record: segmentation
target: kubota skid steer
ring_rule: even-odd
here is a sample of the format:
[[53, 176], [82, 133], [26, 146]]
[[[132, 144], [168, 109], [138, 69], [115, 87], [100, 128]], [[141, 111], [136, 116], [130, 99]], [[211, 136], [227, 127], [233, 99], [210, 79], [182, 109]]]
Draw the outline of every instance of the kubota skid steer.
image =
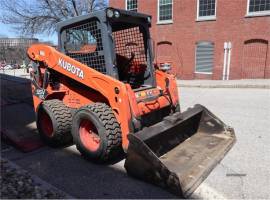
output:
[[151, 23], [151, 17], [144, 14], [111, 8], [95, 12], [59, 23], [58, 27], [59, 39], [59, 51], [49, 46], [41, 44], [32, 45], [28, 50], [28, 55], [33, 62], [33, 67], [31, 72], [34, 107], [37, 114], [37, 127], [42, 138], [51, 145], [67, 144], [73, 140], [82, 155], [91, 160], [102, 162], [114, 159], [121, 153], [126, 152], [125, 168], [129, 174], [161, 186], [182, 197], [186, 197], [192, 193], [230, 149], [235, 141], [234, 131], [201, 105], [197, 105], [180, 114], [180, 110], [176, 80], [173, 75], [156, 69], [153, 64], [153, 53], [149, 30]]

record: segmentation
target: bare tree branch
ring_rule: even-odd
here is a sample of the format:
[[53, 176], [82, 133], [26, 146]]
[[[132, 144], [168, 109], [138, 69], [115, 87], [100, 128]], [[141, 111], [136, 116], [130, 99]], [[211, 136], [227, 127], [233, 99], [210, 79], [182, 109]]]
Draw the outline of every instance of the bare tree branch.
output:
[[77, 17], [79, 14], [77, 8], [77, 6], [75, 0], [71, 0], [73, 7], [74, 11]]
[[55, 31], [57, 23], [61, 21], [72, 17], [81, 15], [86, 14], [95, 10], [100, 9], [106, 7], [106, 0], [30, 0], [1, 0], [0, 9], [0, 21], [3, 23], [13, 25], [16, 31], [22, 35], [33, 35], [39, 33], [46, 33], [50, 34]]

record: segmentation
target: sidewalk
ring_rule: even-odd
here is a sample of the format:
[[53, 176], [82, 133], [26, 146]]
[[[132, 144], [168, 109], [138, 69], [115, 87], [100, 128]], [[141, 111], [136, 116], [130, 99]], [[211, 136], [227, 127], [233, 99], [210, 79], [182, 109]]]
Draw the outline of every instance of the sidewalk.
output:
[[4, 74], [8, 75], [13, 76], [24, 78], [28, 78], [28, 79], [30, 78], [30, 74], [26, 72], [28, 71], [25, 69], [15, 69], [5, 70], [1, 69], [0, 72], [0, 74]]
[[[180, 87], [185, 87], [206, 88], [249, 88], [266, 89], [270, 89], [270, 79], [251, 79], [233, 80], [229, 80], [225, 81], [221, 80], [182, 80], [178, 79], [177, 82], [177, 86]], [[16, 78], [15, 77], [26, 78], [23, 80], [27, 82], [27, 79], [31, 78], [30, 77], [29, 72], [28, 74], [25, 69], [18, 69], [14, 70], [0, 70], [0, 74], [4, 74], [9, 75], [14, 77], [13, 81], [17, 81], [15, 80]]]
[[266, 89], [270, 89], [270, 79], [244, 79], [242, 80], [229, 80], [225, 81], [221, 80], [177, 80], [177, 86], [182, 87], [189, 87], [208, 88], [253, 88]]

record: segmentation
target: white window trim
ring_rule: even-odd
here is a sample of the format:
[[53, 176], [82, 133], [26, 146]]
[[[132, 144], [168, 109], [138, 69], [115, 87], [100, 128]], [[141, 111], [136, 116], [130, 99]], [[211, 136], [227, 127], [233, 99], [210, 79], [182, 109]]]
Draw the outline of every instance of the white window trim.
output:
[[215, 0], [215, 15], [207, 16], [201, 16], [200, 18], [199, 13], [199, 0], [197, 0], [197, 16], [196, 14], [197, 18], [196, 16], [196, 21], [207, 21], [216, 20], [217, 6], [217, 0]]
[[[134, 10], [128, 10], [127, 7], [127, 0], [125, 0], [125, 10], [132, 11]], [[137, 4], [137, 9], [136, 9], [138, 12], [138, 1]]]
[[157, 24], [172, 24], [173, 22], [173, 0], [172, 1], [172, 19], [170, 20], [162, 20], [160, 21], [159, 17], [160, 19], [159, 12], [160, 14], [159, 9], [159, 1], [161, 0], [157, 0], [158, 3], [157, 8], [158, 6], [157, 13]]
[[247, 0], [247, 5], [246, 16], [244, 17], [253, 17], [262, 16], [266, 16], [270, 15], [270, 10], [268, 11], [261, 11], [249, 12], [249, 10], [250, 0]]
[[[212, 75], [214, 73], [212, 72], [200, 72], [196, 71], [193, 73], [198, 74], [203, 74]], [[196, 69], [196, 64], [195, 66], [195, 71]]]

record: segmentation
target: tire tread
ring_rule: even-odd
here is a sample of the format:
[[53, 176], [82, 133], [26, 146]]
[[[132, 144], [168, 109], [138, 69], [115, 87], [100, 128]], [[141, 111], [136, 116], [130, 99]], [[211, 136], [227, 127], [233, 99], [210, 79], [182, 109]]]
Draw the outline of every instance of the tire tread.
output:
[[105, 161], [111, 160], [116, 158], [118, 156], [122, 149], [121, 145], [122, 143], [122, 136], [120, 126], [111, 108], [107, 104], [103, 103], [96, 103], [88, 105], [84, 107], [87, 108], [97, 116], [103, 124], [106, 130], [107, 146], [102, 157], [101, 156], [100, 160]]
[[43, 105], [41, 106], [46, 106], [51, 111], [53, 115], [57, 125], [56, 130], [54, 130], [54, 136], [50, 139], [47, 138], [48, 142], [55, 146], [66, 144], [71, 142], [72, 141], [72, 137], [70, 133], [72, 124], [72, 116], [71, 109], [68, 107], [61, 101], [57, 99], [50, 99], [52, 100], [47, 100], [42, 103]]

